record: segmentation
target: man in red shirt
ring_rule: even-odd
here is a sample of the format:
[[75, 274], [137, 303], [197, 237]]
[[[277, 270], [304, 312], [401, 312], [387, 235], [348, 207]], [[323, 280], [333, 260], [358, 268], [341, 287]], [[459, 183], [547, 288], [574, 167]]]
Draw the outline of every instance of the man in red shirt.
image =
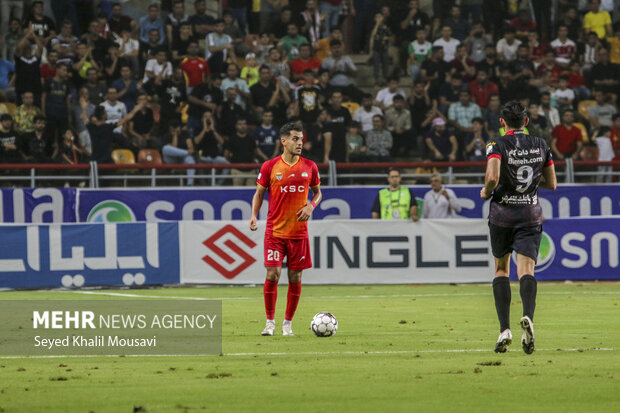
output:
[[40, 66], [40, 75], [43, 82], [50, 78], [52, 78], [56, 75], [56, 71], [58, 56], [58, 52], [54, 50], [49, 50], [47, 58], [47, 63]]
[[574, 118], [574, 114], [572, 110], [566, 110], [562, 115], [561, 123], [554, 128], [552, 132], [552, 138], [551, 147], [555, 158], [562, 160], [570, 156], [574, 160], [578, 159], [581, 148], [583, 144], [581, 130], [574, 126], [573, 127]]
[[497, 85], [493, 82], [488, 80], [488, 76], [487, 71], [479, 70], [476, 76], [476, 80], [469, 83], [469, 91], [470, 95], [474, 98], [476, 104], [482, 108], [486, 108], [489, 104], [490, 96], [494, 94], [499, 94], [499, 90]]
[[193, 88], [203, 82], [204, 76], [208, 76], [210, 73], [210, 69], [207, 61], [202, 58], [198, 57], [199, 48], [197, 40], [191, 40], [187, 48], [188, 57], [182, 60], [179, 66], [183, 70], [186, 81], [188, 95], [190, 94]]
[[305, 70], [309, 69], [313, 70], [316, 76], [320, 67], [321, 67], [321, 62], [316, 58], [312, 56], [312, 50], [310, 44], [304, 44], [299, 47], [299, 57], [291, 61], [290, 65], [292, 74], [294, 80], [299, 80], [303, 79]]
[[[266, 328], [260, 333], [264, 336], [273, 336], [275, 328], [275, 309], [277, 297], [277, 285], [280, 277], [283, 260], [287, 256], [288, 277], [289, 281], [286, 311], [282, 329], [284, 336], [293, 335], [291, 324], [300, 298], [302, 270], [312, 267], [307, 226], [307, 222], [316, 206], [322, 199], [318, 169], [315, 163], [300, 156], [303, 145], [303, 128], [299, 123], [291, 122], [284, 125], [280, 130], [280, 137], [283, 150], [283, 154], [264, 163], [257, 178], [257, 189], [252, 201], [252, 215], [249, 226], [252, 231], [257, 231], [257, 219], [265, 192], [269, 189], [269, 204], [264, 243], [264, 260], [267, 271], [264, 287], [264, 297], [266, 316]], [[309, 187], [313, 193], [312, 201], [308, 202]]]

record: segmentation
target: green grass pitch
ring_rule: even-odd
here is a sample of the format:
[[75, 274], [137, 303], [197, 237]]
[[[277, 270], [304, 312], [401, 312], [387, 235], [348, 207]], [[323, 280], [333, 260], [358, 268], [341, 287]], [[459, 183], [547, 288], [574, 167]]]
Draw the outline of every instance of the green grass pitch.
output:
[[[620, 284], [573, 285], [540, 283], [535, 322], [537, 352], [529, 356], [521, 351], [518, 321], [522, 311], [517, 284], [512, 284], [511, 323], [515, 340], [507, 354], [495, 354], [492, 349], [499, 333], [490, 285], [305, 286], [293, 326], [296, 337], [267, 336], [258, 335], [264, 326], [262, 287], [229, 287], [96, 291], [92, 295], [60, 291], [2, 292], [0, 299], [127, 299], [109, 293], [144, 295], [152, 297], [200, 297], [223, 299], [223, 356], [52, 358], [0, 358], [0, 412], [174, 412], [178, 411], [257, 412], [620, 412]], [[339, 319], [339, 332], [332, 338], [316, 338], [308, 328], [312, 316], [319, 311], [330, 311]], [[286, 299], [286, 286], [279, 289], [277, 327], [282, 321]]]

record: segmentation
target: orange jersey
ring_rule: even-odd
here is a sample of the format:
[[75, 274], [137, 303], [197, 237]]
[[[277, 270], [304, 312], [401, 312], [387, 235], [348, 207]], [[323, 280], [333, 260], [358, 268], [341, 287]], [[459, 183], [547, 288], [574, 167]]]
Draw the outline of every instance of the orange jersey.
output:
[[269, 202], [266, 233], [278, 238], [293, 239], [300, 239], [308, 237], [307, 222], [299, 222], [297, 212], [307, 204], [308, 200], [309, 188], [314, 188], [321, 184], [317, 166], [314, 162], [300, 157], [296, 163], [292, 165], [288, 164], [279, 156], [266, 162], [262, 165], [256, 184], [268, 189]]

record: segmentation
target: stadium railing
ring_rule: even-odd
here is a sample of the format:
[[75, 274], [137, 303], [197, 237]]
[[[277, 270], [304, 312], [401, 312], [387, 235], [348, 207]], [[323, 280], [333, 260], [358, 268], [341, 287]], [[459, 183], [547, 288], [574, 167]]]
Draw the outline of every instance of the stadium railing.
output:
[[[228, 184], [233, 178], [255, 178], [260, 165], [255, 163], [235, 164], [162, 164], [156, 165], [142, 164], [120, 165], [91, 162], [77, 165], [55, 164], [0, 164], [0, 186], [32, 187], [43, 186], [77, 186], [94, 188], [115, 186], [126, 187], [131, 183], [135, 186], [148, 186], [152, 187], [170, 185], [187, 186], [188, 170], [193, 169], [197, 172], [193, 176], [197, 185], [216, 186], [222, 183]], [[485, 162], [399, 162], [377, 163], [338, 163], [331, 161], [318, 164], [324, 186], [333, 186], [356, 184], [384, 184], [388, 168], [399, 168], [403, 177], [407, 180], [427, 179], [434, 173], [438, 172], [444, 176], [447, 184], [464, 183], [483, 183]], [[569, 159], [555, 162], [559, 183], [591, 183], [604, 173], [620, 181], [620, 161], [599, 162], [595, 161], [575, 161]], [[234, 168], [248, 173], [232, 175], [223, 172]], [[602, 172], [597, 168], [603, 166], [612, 167], [611, 171]]]

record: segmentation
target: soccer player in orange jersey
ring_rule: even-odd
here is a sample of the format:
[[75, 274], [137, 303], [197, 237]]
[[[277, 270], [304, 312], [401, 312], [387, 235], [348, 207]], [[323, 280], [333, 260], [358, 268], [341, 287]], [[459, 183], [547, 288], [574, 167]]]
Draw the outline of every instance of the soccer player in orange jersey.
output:
[[[291, 323], [298, 304], [301, 290], [301, 281], [302, 271], [312, 267], [307, 226], [307, 222], [316, 206], [322, 199], [318, 169], [315, 163], [300, 156], [303, 144], [303, 131], [300, 124], [292, 122], [284, 125], [279, 131], [284, 154], [263, 163], [257, 181], [257, 189], [252, 201], [252, 215], [249, 226], [252, 231], [257, 230], [257, 217], [262, 204], [265, 192], [269, 189], [269, 204], [264, 243], [264, 260], [267, 271], [264, 287], [264, 296], [266, 315], [266, 327], [262, 332], [262, 336], [273, 336], [275, 328], [275, 309], [277, 297], [277, 286], [280, 278], [283, 260], [287, 256], [288, 277], [289, 281], [286, 310], [282, 330], [284, 335], [293, 335]], [[308, 202], [309, 187], [313, 192], [312, 201]]]

